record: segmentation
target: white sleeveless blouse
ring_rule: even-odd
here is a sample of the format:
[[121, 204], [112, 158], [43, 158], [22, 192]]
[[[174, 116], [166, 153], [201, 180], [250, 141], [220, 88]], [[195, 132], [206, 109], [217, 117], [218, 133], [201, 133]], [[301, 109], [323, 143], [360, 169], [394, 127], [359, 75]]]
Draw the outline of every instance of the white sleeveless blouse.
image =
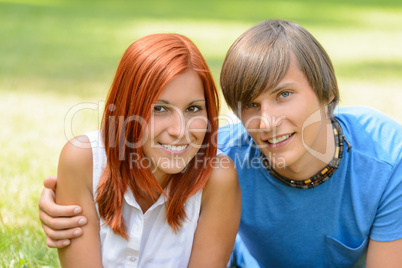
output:
[[[201, 190], [187, 200], [185, 204], [185, 210], [187, 218], [176, 235], [165, 221], [166, 210], [165, 205], [166, 199], [162, 194], [159, 198], [144, 214], [135, 199], [131, 191], [129, 189], [124, 196], [123, 208], [122, 213], [129, 237], [128, 241], [116, 234], [107, 226], [99, 215], [98, 206], [96, 206], [100, 220], [100, 234], [102, 258], [103, 267], [121, 267], [172, 268], [187, 267], [192, 249], [194, 234], [196, 229], [200, 211], [202, 192]], [[90, 139], [93, 157], [93, 189], [94, 197], [96, 200], [96, 192], [100, 177], [106, 165], [106, 157], [100, 131], [95, 131], [84, 134]]]

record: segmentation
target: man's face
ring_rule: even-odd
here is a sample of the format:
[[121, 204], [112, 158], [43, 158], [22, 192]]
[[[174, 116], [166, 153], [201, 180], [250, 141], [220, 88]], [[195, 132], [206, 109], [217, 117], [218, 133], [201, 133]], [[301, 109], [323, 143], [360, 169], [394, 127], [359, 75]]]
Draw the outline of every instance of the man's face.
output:
[[[296, 59], [293, 53], [291, 53], [290, 67], [286, 75], [280, 82], [276, 88], [266, 91], [261, 94], [249, 104], [242, 107], [241, 114], [241, 118], [242, 122], [253, 139], [267, 158], [274, 169], [281, 174], [289, 178], [296, 179], [307, 179], [302, 176], [307, 175], [305, 170], [310, 170], [322, 165], [327, 159], [319, 159], [311, 154], [311, 150], [324, 154], [332, 149], [327, 146], [328, 132], [327, 125], [330, 126], [330, 120], [326, 118], [325, 105], [321, 103], [310, 85], [306, 77], [299, 67]], [[329, 158], [333, 157], [330, 153]]]

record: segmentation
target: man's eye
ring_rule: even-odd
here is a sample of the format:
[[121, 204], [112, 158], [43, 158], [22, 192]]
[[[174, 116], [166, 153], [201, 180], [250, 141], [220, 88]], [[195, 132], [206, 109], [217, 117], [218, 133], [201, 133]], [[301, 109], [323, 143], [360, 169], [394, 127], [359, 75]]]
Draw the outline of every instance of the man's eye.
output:
[[257, 107], [257, 104], [255, 103], [251, 103], [247, 105], [246, 104], [246, 108], [250, 109], [251, 108]]
[[278, 96], [279, 99], [284, 98], [286, 98], [290, 96], [291, 94], [291, 92], [287, 91], [283, 91], [285, 92], [281, 92]]

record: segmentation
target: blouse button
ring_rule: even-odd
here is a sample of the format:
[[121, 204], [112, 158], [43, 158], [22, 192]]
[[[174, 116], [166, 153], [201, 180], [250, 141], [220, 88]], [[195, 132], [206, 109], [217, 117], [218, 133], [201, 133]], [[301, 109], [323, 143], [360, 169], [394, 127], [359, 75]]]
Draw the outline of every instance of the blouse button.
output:
[[131, 256], [129, 260], [132, 262], [135, 262], [136, 261], [136, 257], [132, 256]]

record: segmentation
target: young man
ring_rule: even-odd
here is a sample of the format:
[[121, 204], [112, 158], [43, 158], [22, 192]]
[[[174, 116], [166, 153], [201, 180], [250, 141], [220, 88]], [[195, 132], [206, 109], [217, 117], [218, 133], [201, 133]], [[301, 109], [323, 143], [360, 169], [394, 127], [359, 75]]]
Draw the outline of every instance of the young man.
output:
[[[287, 21], [269, 20], [256, 25], [239, 37], [229, 50], [222, 68], [221, 85], [226, 102], [241, 120], [241, 124], [220, 127], [218, 140], [220, 149], [232, 158], [237, 167], [242, 193], [242, 213], [239, 234], [232, 257], [234, 264], [247, 267], [348, 267], [366, 263], [366, 267], [402, 267], [402, 126], [383, 114], [372, 109], [360, 107], [336, 108], [339, 98], [337, 83], [331, 61], [319, 43], [308, 31], [296, 24]], [[60, 218], [55, 216], [70, 216], [76, 205], [63, 208], [54, 204], [53, 191], [44, 189], [40, 203], [40, 215], [50, 246], [61, 247], [63, 242], [69, 242], [77, 228], [80, 217]], [[49, 180], [50, 189], [56, 180]]]

